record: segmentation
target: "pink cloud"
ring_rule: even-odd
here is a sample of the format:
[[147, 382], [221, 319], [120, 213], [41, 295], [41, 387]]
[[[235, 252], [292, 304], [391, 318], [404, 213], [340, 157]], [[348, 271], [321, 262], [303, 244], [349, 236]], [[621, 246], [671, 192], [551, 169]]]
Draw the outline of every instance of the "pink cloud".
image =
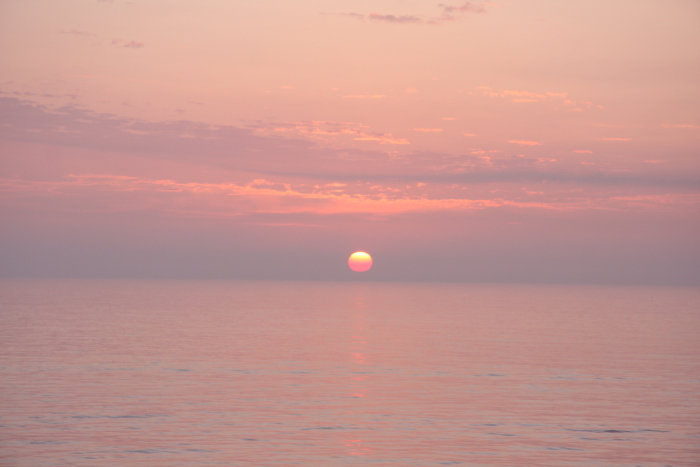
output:
[[[134, 41], [132, 40], [122, 45], [122, 47], [129, 48], [140, 48], [144, 46], [145, 44], [141, 42]], [[122, 39], [117, 38], [111, 41], [111, 45], [118, 45], [124, 42]]]
[[629, 141], [633, 139], [631, 138], [613, 137], [608, 137], [604, 138], [600, 138], [601, 140], [606, 141]]
[[341, 16], [346, 16], [355, 18], [360, 19], [364, 19], [365, 15], [360, 14], [356, 13], [340, 13]]
[[318, 140], [328, 137], [336, 137], [351, 136], [354, 141], [373, 141], [380, 144], [403, 145], [411, 144], [408, 140], [395, 137], [388, 133], [382, 133], [369, 131], [366, 125], [344, 122], [314, 121], [309, 122], [275, 123], [265, 125], [260, 123], [255, 127], [258, 132], [268, 131], [294, 133], [300, 136]]
[[[571, 110], [576, 111], [582, 111], [584, 107], [589, 108], [595, 107], [602, 108], [589, 101], [575, 101], [568, 98], [568, 93], [558, 92], [551, 92], [537, 93], [528, 91], [510, 90], [496, 91], [487, 86], [479, 86], [475, 88], [480, 90], [482, 95], [495, 98], [497, 97], [509, 99], [515, 103], [548, 102], [552, 104], [565, 105]], [[580, 106], [576, 108], [569, 108], [574, 105]]]
[[[398, 191], [380, 184], [370, 187], [379, 194], [349, 194], [343, 190], [345, 184], [333, 183], [318, 185], [306, 189], [265, 179], [255, 179], [247, 183], [216, 183], [184, 182], [171, 179], [159, 179], [111, 174], [72, 174], [59, 181], [33, 181], [0, 179], [0, 189], [6, 193], [25, 194], [36, 196], [43, 193], [55, 197], [71, 197], [82, 196], [88, 198], [101, 197], [108, 193], [128, 193], [130, 199], [140, 198], [139, 204], [143, 203], [169, 211], [173, 215], [193, 215], [237, 216], [253, 213], [311, 213], [325, 215], [357, 213], [394, 214], [409, 212], [474, 209], [481, 209], [488, 206], [500, 206], [509, 202], [497, 199], [408, 199], [401, 197], [387, 197], [386, 194]], [[112, 198], [112, 205], [103, 206], [106, 211], [124, 209], [125, 198]], [[199, 199], [198, 207], [193, 208], [190, 200]]]
[[441, 4], [437, 5], [447, 14], [454, 13], [486, 13], [486, 10], [483, 4], [481, 5], [476, 5], [469, 2], [464, 2], [462, 5], [456, 6]]
[[[565, 211], [588, 210], [592, 208], [590, 198], [573, 196], [551, 199], [546, 199], [551, 192], [529, 189], [522, 186], [515, 187], [515, 193], [520, 192], [541, 197], [535, 202], [501, 192], [495, 196], [483, 197], [408, 197], [399, 189], [381, 184], [371, 185], [369, 193], [348, 193], [346, 184], [334, 183], [298, 185], [258, 177], [246, 183], [223, 182], [219, 183], [193, 182], [170, 179], [118, 175], [110, 173], [70, 174], [61, 180], [43, 181], [0, 179], [0, 188], [9, 199], [20, 197], [38, 201], [48, 196], [54, 199], [83, 199], [88, 213], [92, 209], [90, 200], [99, 199], [101, 212], [116, 212], [128, 209], [156, 208], [172, 216], [199, 217], [236, 217], [259, 213], [272, 214], [298, 214], [331, 215], [355, 213], [388, 215], [415, 212], [460, 211], [503, 207]], [[613, 195], [597, 200], [597, 208], [642, 207], [658, 204], [685, 204], [691, 207], [700, 205], [700, 194], [681, 194], [677, 195]], [[427, 185], [422, 182], [412, 185], [416, 189], [422, 189]]]
[[400, 138], [395, 138], [390, 135], [363, 135], [355, 138], [353, 140], [362, 141], [375, 141], [381, 144], [404, 145], [411, 144], [408, 140]]
[[367, 15], [362, 15], [358, 13], [341, 13], [342, 16], [349, 16], [361, 20], [368, 19], [371, 21], [379, 23], [400, 24], [418, 24], [426, 22], [416, 16], [410, 15], [382, 15], [375, 13], [371, 13]]
[[524, 140], [508, 140], [507, 142], [520, 145], [532, 146], [541, 145], [541, 143], [536, 141]]
[[485, 5], [477, 5], [469, 2], [465, 2], [461, 5], [453, 5], [439, 4], [438, 6], [442, 11], [442, 15], [438, 17], [426, 19], [413, 15], [400, 15], [371, 13], [367, 15], [355, 13], [345, 13], [341, 15], [352, 17], [363, 20], [368, 18], [370, 21], [394, 24], [438, 24], [444, 22], [459, 20], [462, 17], [454, 14], [467, 13], [486, 13]]
[[91, 33], [84, 31], [80, 31], [72, 29], [70, 30], [60, 30], [59, 33], [63, 34], [67, 34], [83, 36], [97, 36], [97, 34]]
[[663, 124], [662, 127], [667, 128], [700, 128], [700, 125], [684, 124]]
[[[403, 145], [409, 143], [389, 134], [372, 133], [367, 126], [355, 123], [318, 121], [263, 125], [249, 129], [184, 121], [152, 122], [91, 112], [84, 109], [68, 106], [53, 110], [13, 98], [0, 98], [0, 135], [7, 146], [52, 148], [78, 162], [64, 165], [61, 157], [49, 162], [53, 168], [44, 167], [43, 149], [33, 155], [9, 148], [6, 152], [24, 178], [19, 179], [5, 169], [5, 193], [42, 192], [48, 197], [67, 195], [78, 189], [85, 193], [84, 204], [101, 210], [95, 203], [107, 202], [90, 190], [122, 193], [115, 208], [124, 210], [137, 197], [127, 193], [151, 193], [137, 201], [169, 213], [187, 207], [191, 212], [216, 208], [221, 216], [247, 212], [245, 205], [231, 204], [235, 198], [255, 200], [256, 212], [384, 212], [405, 212], [424, 209], [458, 209], [485, 206], [539, 207], [549, 209], [614, 209], [612, 198], [623, 194], [648, 195], [664, 190], [693, 190], [698, 182], [689, 174], [655, 174], [644, 171], [617, 173], [607, 165], [568, 165], [552, 159], [549, 153], [537, 157], [502, 155], [496, 150], [474, 149], [466, 154], [444, 154], [437, 152], [405, 152], [362, 149], [336, 144], [334, 138]], [[547, 198], [535, 206], [519, 199], [522, 186], [541, 191], [547, 181]], [[213, 198], [192, 198], [175, 198], [189, 193], [210, 194]], [[44, 184], [46, 170], [53, 170], [52, 183]], [[282, 137], [275, 129], [291, 129], [290, 137]], [[330, 203], [326, 210], [308, 207]], [[31, 195], [16, 203], [33, 203]], [[416, 203], [421, 199], [432, 199], [430, 203]], [[11, 196], [2, 203], [15, 203]], [[316, 144], [326, 138], [331, 144]], [[271, 131], [269, 136], [255, 130]], [[140, 204], [127, 209], [142, 209]], [[428, 184], [417, 188], [417, 182]], [[670, 197], [668, 203], [680, 198]]]
[[388, 97], [385, 95], [345, 95], [347, 96], [342, 96], [342, 98], [347, 99], [380, 99]]
[[594, 152], [590, 150], [573, 150], [574, 153], [584, 153], [591, 154]]
[[413, 131], [422, 132], [441, 132], [444, 130], [440, 128], [414, 128]]
[[519, 91], [505, 90], [500, 93], [500, 96], [505, 97], [511, 96], [520, 97], [532, 98], [537, 100], [544, 99], [547, 95], [543, 95], [525, 91]]
[[137, 42], [132, 40], [127, 43], [123, 45], [123, 47], [130, 48], [140, 48], [144, 46], [145, 44], [141, 42]]
[[366, 17], [373, 21], [383, 22], [397, 24], [412, 24], [421, 23], [423, 22], [419, 17], [409, 15], [407, 16], [383, 15], [371, 13]]

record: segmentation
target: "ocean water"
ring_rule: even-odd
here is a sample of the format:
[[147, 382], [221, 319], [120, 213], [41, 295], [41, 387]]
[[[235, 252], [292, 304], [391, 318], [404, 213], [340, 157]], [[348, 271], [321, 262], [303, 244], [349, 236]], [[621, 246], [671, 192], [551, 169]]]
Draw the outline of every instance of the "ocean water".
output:
[[700, 289], [694, 288], [375, 283], [136, 281], [7, 281], [0, 281], [0, 464], [4, 466], [479, 466], [700, 466]]

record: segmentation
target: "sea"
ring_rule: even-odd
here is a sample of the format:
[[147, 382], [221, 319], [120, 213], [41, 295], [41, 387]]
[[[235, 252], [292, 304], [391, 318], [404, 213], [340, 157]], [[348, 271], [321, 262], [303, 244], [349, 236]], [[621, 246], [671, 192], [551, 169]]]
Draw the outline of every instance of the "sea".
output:
[[700, 288], [687, 287], [327, 282], [89, 280], [1, 280], [0, 285], [0, 466], [200, 467], [205, 466], [320, 466], [619, 467], [700, 466]]

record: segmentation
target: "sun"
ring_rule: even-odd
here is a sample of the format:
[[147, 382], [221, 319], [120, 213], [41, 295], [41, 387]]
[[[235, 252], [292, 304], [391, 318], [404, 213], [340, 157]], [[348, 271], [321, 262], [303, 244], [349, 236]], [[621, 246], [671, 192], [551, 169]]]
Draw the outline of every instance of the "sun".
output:
[[358, 252], [352, 253], [348, 259], [348, 264], [350, 268], [354, 271], [359, 272], [363, 272], [369, 270], [372, 266], [373, 262], [372, 258], [368, 253], [360, 251]]

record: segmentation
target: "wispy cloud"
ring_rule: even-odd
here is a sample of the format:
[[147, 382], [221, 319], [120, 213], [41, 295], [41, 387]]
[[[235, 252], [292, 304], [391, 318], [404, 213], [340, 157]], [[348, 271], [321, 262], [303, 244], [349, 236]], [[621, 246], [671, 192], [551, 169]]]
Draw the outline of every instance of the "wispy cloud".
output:
[[422, 132], [441, 132], [444, 130], [440, 128], [414, 128], [413, 131]]
[[453, 5], [439, 4], [438, 6], [442, 9], [445, 16], [452, 15], [456, 13], [487, 13], [484, 4], [474, 4], [470, 2], [465, 2], [461, 5]]
[[250, 215], [256, 213], [279, 214], [306, 213], [318, 215], [332, 215], [352, 213], [379, 214], [396, 214], [414, 212], [456, 211], [503, 207], [565, 211], [600, 209], [613, 210], [643, 208], [673, 204], [693, 209], [700, 204], [700, 194], [640, 194], [626, 195], [597, 193], [596, 197], [561, 192], [554, 198], [548, 197], [546, 192], [519, 186], [511, 193], [498, 190], [499, 194], [483, 197], [426, 197], [423, 191], [430, 185], [422, 182], [412, 184], [409, 188], [417, 190], [412, 197], [400, 190], [387, 185], [375, 184], [365, 193], [349, 193], [347, 184], [333, 183], [309, 185], [284, 182], [263, 178], [256, 178], [246, 183], [210, 183], [104, 173], [69, 174], [59, 180], [50, 181], [7, 179], [0, 179], [0, 189], [5, 195], [5, 201], [21, 199], [38, 201], [50, 197], [59, 201], [65, 199], [72, 199], [71, 211], [75, 212], [82, 200], [85, 212], [92, 210], [92, 200], [99, 199], [101, 212], [148, 209], [161, 211], [170, 215], [230, 217]]
[[524, 103], [547, 102], [554, 104], [560, 105], [571, 111], [581, 111], [583, 108], [602, 107], [589, 101], [579, 100], [575, 101], [569, 98], [567, 93], [559, 92], [543, 92], [539, 93], [527, 91], [515, 90], [494, 90], [487, 86], [480, 86], [476, 88], [485, 96], [496, 98], [503, 98], [515, 103]]
[[378, 14], [374, 13], [370, 13], [367, 18], [372, 21], [399, 24], [414, 24], [424, 22], [420, 18], [410, 15], [397, 16], [389, 14], [385, 15]]
[[144, 47], [145, 44], [143, 42], [139, 42], [135, 41], [132, 40], [123, 45], [123, 47], [130, 48], [140, 48]]
[[385, 95], [344, 95], [346, 96], [342, 96], [342, 98], [347, 99], [382, 99], [388, 97]]
[[509, 140], [506, 142], [510, 143], [527, 146], [534, 146], [541, 145], [541, 143], [536, 141], [526, 140]]
[[667, 128], [681, 128], [692, 129], [696, 129], [700, 128], [700, 125], [684, 124], [663, 124], [662, 127]]
[[411, 143], [408, 140], [396, 137], [387, 133], [373, 132], [365, 125], [348, 122], [316, 121], [308, 122], [294, 122], [272, 123], [265, 124], [257, 123], [250, 127], [260, 131], [268, 131], [280, 133], [293, 133], [298, 136], [315, 140], [322, 140], [331, 137], [350, 137], [356, 141], [373, 141], [380, 144], [401, 145], [407, 145]]
[[370, 13], [366, 15], [355, 13], [342, 13], [341, 16], [347, 16], [362, 20], [366, 19], [374, 22], [394, 24], [428, 24], [433, 25], [457, 20], [463, 17], [463, 14], [474, 13], [486, 13], [487, 11], [484, 4], [474, 4], [470, 2], [465, 2], [460, 5], [437, 4], [437, 6], [442, 12], [440, 16], [423, 18], [415, 15], [404, 15], [386, 14]]
[[340, 15], [351, 17], [360, 20], [368, 20], [377, 23], [400, 24], [423, 24], [428, 22], [418, 17], [411, 15], [402, 15], [384, 14], [370, 13], [366, 15], [355, 13], [343, 13]]
[[121, 39], [117, 38], [118, 39], [113, 39], [111, 42], [112, 45], [119, 45], [126, 48], [135, 48], [135, 49], [144, 47], [145, 43], [132, 40], [127, 42], [125, 42]]
[[[356, 13], [341, 13], [338, 15], [342, 16], [346, 16], [358, 19], [364, 19], [365, 17], [365, 15]], [[323, 14], [327, 14], [329, 13], [325, 13]]]
[[[13, 98], [0, 98], [0, 136], [7, 144], [25, 144], [73, 148], [75, 155], [82, 154], [84, 166], [93, 169], [92, 175], [76, 171], [56, 173], [53, 182], [39, 182], [45, 178], [5, 179], [5, 193], [44, 193], [48, 196], [73, 196], [79, 190], [88, 205], [101, 198], [96, 193], [145, 193], [139, 202], [172, 212], [178, 209], [213, 206], [221, 213], [260, 212], [401, 212], [438, 209], [469, 209], [487, 206], [503, 206], [557, 209], [626, 209], [621, 196], [649, 196], [664, 193], [666, 203], [697, 203], [700, 181], [689, 175], [656, 174], [649, 172], [617, 173], [602, 166], [568, 165], [545, 155], [536, 158], [475, 149], [466, 154], [448, 154], [418, 151], [399, 153], [391, 145], [408, 143], [389, 134], [373, 133], [367, 126], [354, 123], [316, 121], [259, 125], [250, 129], [184, 121], [152, 122], [91, 112], [84, 109], [68, 106], [53, 110]], [[209, 173], [226, 174], [227, 183], [193, 180], [192, 165], [206, 168]], [[336, 143], [341, 138], [387, 144], [392, 150], [353, 148]], [[129, 173], [114, 173], [113, 154], [122, 154], [124, 159], [138, 157], [141, 162], [132, 166]], [[144, 157], [179, 175], [175, 176], [155, 176], [143, 163]], [[523, 197], [523, 187], [529, 192], [546, 192], [536, 200]], [[131, 203], [132, 194], [118, 197], [119, 203]], [[653, 205], [653, 201], [642, 201], [638, 198], [633, 206]], [[585, 186], [585, 190], [571, 190], [572, 186]], [[34, 195], [27, 195], [22, 202], [30, 202]], [[514, 140], [517, 144], [538, 142]]]
[[68, 34], [81, 36], [92, 37], [97, 36], [97, 34], [88, 32], [86, 31], [81, 31], [73, 29], [69, 29], [71, 30], [59, 30], [60, 35], [61, 34]]
[[0, 91], [0, 94], [7, 94], [16, 96], [29, 97], [40, 97], [57, 99], [64, 98], [69, 98], [74, 100], [78, 98], [78, 94], [63, 94], [41, 93], [35, 93], [26, 91], [22, 92], [15, 91], [9, 92], [4, 92]]

